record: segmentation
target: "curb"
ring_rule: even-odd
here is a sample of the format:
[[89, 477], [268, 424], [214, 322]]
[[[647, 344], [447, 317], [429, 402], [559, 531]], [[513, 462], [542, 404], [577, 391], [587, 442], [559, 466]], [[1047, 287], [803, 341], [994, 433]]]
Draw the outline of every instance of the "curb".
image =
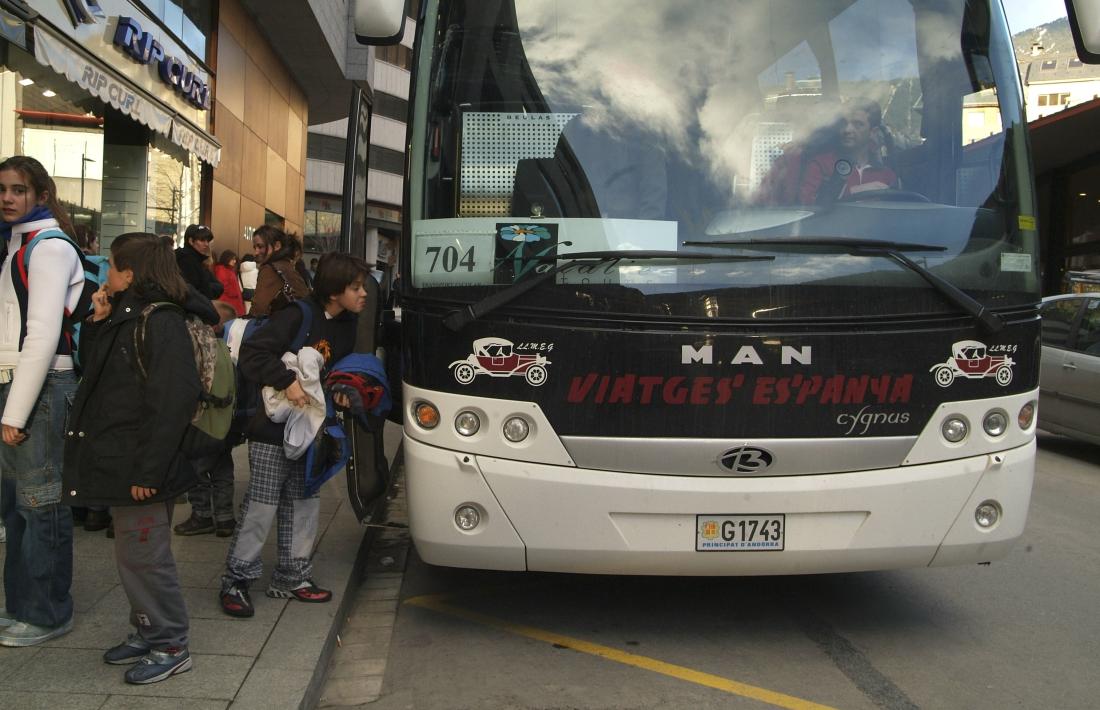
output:
[[[313, 710], [319, 702], [330, 668], [332, 657], [337, 645], [338, 638], [343, 629], [356, 598], [356, 593], [363, 582], [369, 553], [380, 528], [374, 525], [366, 526], [366, 530], [360, 543], [352, 569], [338, 606], [335, 619], [321, 649], [315, 669], [299, 705], [300, 710]], [[374, 519], [385, 520], [390, 497], [398, 470], [403, 463], [403, 448], [399, 444], [389, 468], [390, 487], [375, 512]]]

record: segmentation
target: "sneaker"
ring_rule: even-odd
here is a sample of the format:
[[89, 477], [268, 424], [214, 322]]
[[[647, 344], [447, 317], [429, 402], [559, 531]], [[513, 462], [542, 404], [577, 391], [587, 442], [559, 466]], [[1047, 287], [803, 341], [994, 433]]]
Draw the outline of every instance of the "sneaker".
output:
[[213, 533], [215, 530], [214, 521], [210, 518], [202, 518], [192, 515], [189, 519], [177, 525], [173, 528], [175, 533], [182, 536], [190, 536]]
[[6, 543], [6, 527], [0, 522], [0, 543]]
[[222, 590], [220, 597], [221, 608], [228, 615], [241, 618], [248, 618], [254, 616], [254, 608], [249, 595], [247, 585], [239, 582], [230, 585]]
[[303, 602], [312, 603], [324, 603], [332, 600], [332, 592], [318, 587], [311, 580], [307, 579], [296, 587], [288, 590], [277, 587], [273, 584], [268, 588], [266, 593], [269, 598], [296, 599]]
[[109, 649], [102, 655], [105, 663], [117, 665], [128, 665], [138, 661], [152, 650], [152, 646], [137, 634], [130, 634], [124, 642]]
[[10, 626], [16, 622], [15, 618], [10, 615], [6, 608], [0, 608], [0, 627], [6, 627]]
[[174, 675], [190, 671], [193, 664], [188, 649], [171, 647], [162, 651], [152, 650], [138, 660], [137, 664], [125, 672], [124, 679], [128, 684], [150, 684], [164, 680]]
[[112, 518], [110, 514], [105, 510], [88, 510], [83, 523], [83, 530], [90, 532], [96, 532], [104, 530], [110, 525]]
[[10, 647], [26, 647], [36, 645], [68, 633], [73, 629], [73, 622], [71, 617], [67, 622], [57, 627], [52, 628], [39, 626], [23, 622], [15, 622], [5, 628], [0, 634], [0, 645]]
[[215, 533], [217, 537], [230, 537], [234, 532], [237, 524], [236, 520], [231, 519], [224, 521], [214, 521]]

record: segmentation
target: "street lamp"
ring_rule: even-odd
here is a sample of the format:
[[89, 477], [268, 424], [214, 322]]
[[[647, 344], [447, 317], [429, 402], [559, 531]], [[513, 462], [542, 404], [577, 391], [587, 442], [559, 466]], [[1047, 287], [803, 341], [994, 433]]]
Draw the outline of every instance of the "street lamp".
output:
[[86, 156], [86, 153], [82, 154], [81, 175], [80, 206], [83, 210], [85, 207], [85, 186], [86, 164], [90, 162], [96, 162], [95, 160]]

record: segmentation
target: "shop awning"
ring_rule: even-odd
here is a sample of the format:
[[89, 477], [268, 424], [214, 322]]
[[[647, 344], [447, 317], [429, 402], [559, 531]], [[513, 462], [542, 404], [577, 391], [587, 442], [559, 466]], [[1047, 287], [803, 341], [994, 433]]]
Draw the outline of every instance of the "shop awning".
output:
[[120, 76], [105, 64], [75, 48], [66, 41], [41, 25], [35, 25], [34, 30], [35, 55], [38, 62], [50, 67], [93, 95], [139, 122], [162, 134], [184, 149], [194, 154], [215, 168], [219, 164], [221, 147], [217, 140], [174, 112], [162, 102]]
[[1100, 116], [1100, 99], [1095, 99], [1034, 120], [1028, 126], [1036, 176], [1066, 167], [1092, 155], [1100, 154], [1100, 133], [1096, 129]]

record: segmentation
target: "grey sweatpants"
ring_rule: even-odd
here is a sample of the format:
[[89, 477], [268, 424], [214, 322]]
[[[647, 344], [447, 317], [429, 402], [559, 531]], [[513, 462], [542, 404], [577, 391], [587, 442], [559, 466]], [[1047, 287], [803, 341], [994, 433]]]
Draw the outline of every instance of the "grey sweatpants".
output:
[[189, 620], [171, 547], [172, 534], [171, 523], [173, 505], [171, 501], [142, 505], [112, 507], [115, 529], [115, 543], [116, 561], [121, 582], [131, 607], [130, 622], [137, 629], [137, 633], [155, 649], [185, 648], [188, 642]]

